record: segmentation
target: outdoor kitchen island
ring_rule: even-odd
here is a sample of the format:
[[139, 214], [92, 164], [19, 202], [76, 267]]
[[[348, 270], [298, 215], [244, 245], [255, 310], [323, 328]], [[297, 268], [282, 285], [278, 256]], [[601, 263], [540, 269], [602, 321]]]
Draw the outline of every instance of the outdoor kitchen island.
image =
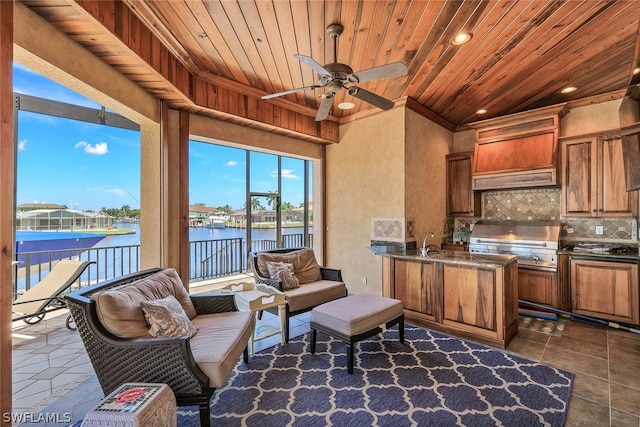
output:
[[517, 256], [476, 254], [466, 252], [436, 250], [422, 256], [420, 250], [395, 250], [372, 247], [373, 252], [382, 256], [382, 295], [403, 301], [405, 317], [407, 322], [460, 337], [502, 348], [507, 346], [518, 330], [518, 273]]

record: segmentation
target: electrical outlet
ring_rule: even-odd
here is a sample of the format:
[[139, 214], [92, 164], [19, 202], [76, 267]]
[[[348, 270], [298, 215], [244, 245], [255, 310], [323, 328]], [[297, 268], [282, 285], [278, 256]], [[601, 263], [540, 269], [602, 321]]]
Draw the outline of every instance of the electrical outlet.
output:
[[367, 278], [366, 276], [362, 276], [361, 281], [362, 285], [367, 285]]
[[595, 231], [596, 235], [603, 235], [604, 233], [604, 227], [601, 225], [599, 225], [595, 227]]
[[574, 229], [572, 228], [567, 228], [567, 234], [572, 234], [574, 233]]

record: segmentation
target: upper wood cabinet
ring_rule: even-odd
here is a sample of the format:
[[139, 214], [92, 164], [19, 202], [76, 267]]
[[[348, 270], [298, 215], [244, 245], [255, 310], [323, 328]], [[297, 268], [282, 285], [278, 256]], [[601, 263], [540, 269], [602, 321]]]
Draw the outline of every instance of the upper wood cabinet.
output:
[[627, 191], [637, 190], [640, 189], [640, 133], [636, 133], [629, 135], [622, 136], [623, 151], [626, 182], [626, 187]]
[[561, 209], [563, 216], [589, 216], [593, 217], [612, 216], [636, 216], [638, 209], [637, 192], [626, 192], [625, 175], [623, 164], [622, 138], [587, 137], [562, 141], [562, 166], [563, 176]]
[[466, 152], [464, 153], [451, 154], [446, 156], [446, 172], [447, 176], [446, 189], [446, 202], [447, 216], [481, 216], [481, 194], [472, 190], [472, 175], [471, 175], [473, 156], [473, 152]]

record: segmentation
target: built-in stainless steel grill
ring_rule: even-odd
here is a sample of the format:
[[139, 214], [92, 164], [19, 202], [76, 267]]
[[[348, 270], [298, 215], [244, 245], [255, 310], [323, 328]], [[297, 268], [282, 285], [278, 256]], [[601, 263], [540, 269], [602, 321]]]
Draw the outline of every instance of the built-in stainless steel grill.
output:
[[520, 268], [525, 268], [550, 271], [557, 271], [557, 252], [559, 244], [560, 222], [556, 221], [505, 221], [483, 220], [475, 224], [470, 236], [469, 249], [470, 253], [509, 254], [518, 256], [518, 264]]

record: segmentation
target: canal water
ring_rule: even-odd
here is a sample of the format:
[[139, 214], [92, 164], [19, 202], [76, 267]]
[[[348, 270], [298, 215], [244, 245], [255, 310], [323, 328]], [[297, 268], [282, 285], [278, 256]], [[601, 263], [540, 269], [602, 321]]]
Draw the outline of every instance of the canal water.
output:
[[[233, 228], [215, 229], [203, 227], [191, 227], [189, 233], [189, 241], [214, 240], [232, 238], [245, 238], [246, 230], [243, 228]], [[115, 235], [106, 236], [105, 238], [92, 247], [95, 248], [134, 245], [140, 244], [140, 228], [138, 223], [115, 223], [114, 225], [119, 228], [125, 228], [135, 230], [135, 234]], [[276, 229], [252, 229], [252, 240], [275, 240]], [[294, 234], [303, 234], [303, 227], [283, 227], [282, 230], [283, 235]]]

